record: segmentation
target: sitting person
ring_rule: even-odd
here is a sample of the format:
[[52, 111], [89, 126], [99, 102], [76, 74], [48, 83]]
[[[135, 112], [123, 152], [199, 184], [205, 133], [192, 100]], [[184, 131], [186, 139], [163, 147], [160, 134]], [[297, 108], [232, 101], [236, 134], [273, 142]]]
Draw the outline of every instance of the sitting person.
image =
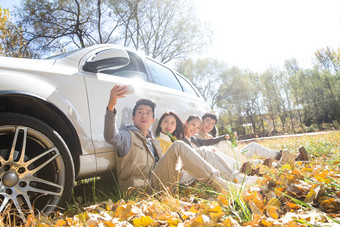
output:
[[[155, 103], [148, 99], [141, 99], [137, 101], [133, 109], [132, 118], [134, 125], [128, 125], [118, 131], [116, 124], [116, 117], [117, 111], [115, 108], [118, 98], [124, 98], [127, 91], [127, 86], [123, 85], [115, 85], [110, 92], [110, 96], [105, 117], [104, 136], [106, 141], [114, 146], [117, 153], [116, 167], [118, 180], [118, 185], [121, 190], [126, 190], [130, 187], [145, 188], [149, 193], [151, 188], [156, 189], [175, 185], [182, 174], [182, 170], [188, 172], [196, 179], [218, 189], [229, 187], [232, 183], [225, 180], [226, 179], [232, 181], [237, 177], [239, 178], [243, 177], [240, 173], [232, 168], [213, 152], [198, 152], [193, 149], [182, 141], [175, 141], [164, 154], [164, 156], [158, 141], [154, 139], [149, 129], [155, 120]], [[254, 181], [248, 184], [254, 184]], [[223, 174], [224, 179], [220, 176]]]
[[[255, 155], [259, 156], [266, 159], [264, 163], [266, 165], [271, 166], [272, 160], [278, 160], [280, 165], [290, 162], [291, 160], [300, 161], [308, 161], [308, 155], [306, 150], [303, 146], [299, 150], [299, 155], [295, 158], [288, 150], [282, 151], [276, 151], [265, 147], [257, 143], [253, 142], [248, 144], [240, 150], [234, 148], [229, 141], [227, 141], [228, 136], [220, 136], [226, 138], [226, 140], [223, 140], [216, 145], [217, 149], [223, 153], [227, 155], [236, 159], [242, 166], [241, 168], [242, 172], [249, 171], [249, 167], [250, 165], [249, 160]], [[195, 136], [200, 139], [209, 139], [213, 138], [209, 133], [215, 126], [217, 122], [217, 118], [215, 114], [211, 113], [205, 113], [202, 117], [202, 122], [200, 130]]]
[[[209, 163], [220, 171], [223, 176], [225, 165], [232, 165], [236, 162], [231, 158], [222, 154], [218, 155], [218, 152], [215, 152], [217, 148], [208, 145], [217, 143], [220, 139], [213, 139], [200, 141], [207, 146], [196, 146], [187, 141], [195, 134], [196, 134], [200, 126], [200, 118], [198, 117], [190, 116], [188, 120], [183, 124], [177, 115], [173, 112], [165, 112], [161, 117], [158, 123], [156, 130], [156, 139], [159, 140], [164, 154], [173, 143], [179, 139], [181, 139], [189, 145], [194, 149], [200, 154], [205, 153], [203, 154], [213, 156], [214, 162]], [[250, 182], [255, 182], [258, 178], [250, 177], [246, 177], [238, 171], [234, 169], [235, 180], [239, 183], [243, 182], [243, 183], [247, 184]], [[183, 184], [188, 185], [194, 182], [195, 178], [185, 171], [181, 177], [179, 182]], [[194, 140], [198, 140], [197, 138], [193, 138]]]
[[184, 136], [184, 133], [183, 124], [177, 114], [171, 111], [163, 114], [159, 120], [155, 133], [156, 135], [156, 139], [160, 141], [160, 145], [163, 151], [163, 155], [168, 149], [172, 143], [178, 140], [182, 140]]

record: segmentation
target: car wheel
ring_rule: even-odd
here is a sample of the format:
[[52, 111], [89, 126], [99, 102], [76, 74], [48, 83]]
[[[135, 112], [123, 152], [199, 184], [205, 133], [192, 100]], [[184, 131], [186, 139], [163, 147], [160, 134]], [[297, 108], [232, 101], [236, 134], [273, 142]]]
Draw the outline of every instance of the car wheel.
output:
[[74, 181], [74, 167], [72, 158], [68, 149], [64, 141], [53, 129], [43, 122], [35, 118], [23, 114], [5, 113], [0, 113], [0, 213], [7, 213], [11, 216], [20, 216], [24, 222], [28, 213], [39, 211], [48, 214], [64, 205], [66, 201], [70, 198]]

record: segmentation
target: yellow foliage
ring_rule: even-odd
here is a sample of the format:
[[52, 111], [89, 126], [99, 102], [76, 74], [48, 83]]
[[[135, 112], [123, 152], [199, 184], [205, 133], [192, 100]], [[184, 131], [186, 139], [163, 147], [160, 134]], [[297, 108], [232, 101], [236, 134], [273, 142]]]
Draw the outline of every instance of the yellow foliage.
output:
[[285, 164], [282, 166], [281, 167], [282, 172], [284, 170], [291, 170], [292, 168], [290, 164]]
[[261, 220], [260, 225], [261, 223], [261, 226], [269, 227], [273, 226], [272, 222], [271, 222], [267, 220]]
[[180, 222], [180, 220], [171, 218], [172, 219], [169, 219], [167, 220], [169, 225], [172, 227], [173, 227], [177, 226]]
[[278, 219], [279, 217], [279, 215], [278, 208], [274, 206], [271, 206], [266, 209], [267, 213], [268, 216], [274, 218], [274, 219]]
[[221, 216], [222, 218], [225, 214], [225, 213], [221, 211], [221, 212], [214, 213], [210, 213], [209, 215], [212, 221], [216, 223], [217, 222], [221, 219]]
[[302, 171], [305, 172], [312, 172], [314, 170], [311, 168], [302, 168]]
[[218, 199], [222, 205], [227, 206], [229, 205], [228, 197], [224, 195], [220, 195], [219, 194]]
[[291, 210], [295, 210], [300, 209], [300, 206], [294, 203], [287, 201], [285, 204], [286, 209]]
[[111, 222], [105, 221], [101, 222], [104, 224], [108, 227], [116, 227], [116, 225]]
[[[270, 169], [268, 174], [263, 176], [262, 185], [241, 189], [238, 202], [232, 192], [227, 190], [204, 197], [204, 194], [193, 194], [194, 200], [185, 197], [177, 198], [167, 196], [133, 201], [105, 202], [101, 204], [105, 219], [100, 219], [101, 212], [93, 209], [69, 218], [59, 214], [60, 220], [43, 223], [43, 220], [38, 220], [33, 216], [28, 216], [26, 226], [48, 226], [53, 223], [57, 226], [106, 226], [110, 227], [119, 226], [126, 226], [126, 222], [135, 226], [193, 226], [197, 227], [224, 226], [299, 226], [298, 222], [293, 220], [303, 220], [307, 222], [320, 224], [325, 223], [333, 225], [328, 217], [339, 218], [340, 202], [339, 204], [340, 193], [334, 185], [329, 183], [331, 177], [333, 182], [339, 182], [338, 167], [330, 166], [320, 162], [318, 158], [308, 163], [301, 163], [292, 170], [290, 165]], [[235, 214], [239, 213], [238, 204], [251, 211], [247, 220]], [[310, 208], [300, 204], [295, 199], [318, 206], [313, 215]], [[231, 214], [234, 218], [226, 216]]]
[[269, 202], [268, 200], [268, 205], [270, 206], [274, 206], [278, 208], [282, 205], [281, 204], [280, 200], [276, 198], [272, 198], [272, 200], [271, 198]]
[[10, 21], [10, 13], [8, 9], [4, 9], [0, 7], [0, 55], [6, 56], [19, 57], [25, 57], [29, 56], [29, 52], [27, 50], [26, 45], [27, 43], [23, 35], [22, 29], [14, 24]]
[[150, 225], [154, 222], [153, 219], [148, 216], [143, 216], [140, 218], [133, 219], [133, 222], [134, 226], [138, 227], [142, 227]]
[[330, 183], [330, 179], [327, 177], [330, 175], [329, 171], [323, 171], [320, 173], [315, 173], [315, 178], [320, 182], [326, 183], [326, 184]]
[[213, 213], [217, 213], [222, 212], [222, 209], [220, 205], [216, 202], [213, 202], [209, 205], [211, 205], [211, 208], [209, 210], [210, 214], [212, 211]]
[[55, 226], [53, 227], [61, 227], [65, 225], [67, 223], [63, 220], [58, 220]]
[[230, 217], [227, 217], [223, 222], [223, 226], [226, 227], [228, 227], [239, 226], [239, 225], [236, 220]]

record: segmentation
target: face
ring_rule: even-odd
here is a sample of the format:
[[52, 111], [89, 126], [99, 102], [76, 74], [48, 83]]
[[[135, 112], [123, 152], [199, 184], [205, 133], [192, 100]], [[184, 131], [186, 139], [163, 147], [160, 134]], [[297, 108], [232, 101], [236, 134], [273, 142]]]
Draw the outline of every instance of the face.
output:
[[196, 118], [188, 122], [186, 120], [185, 124], [186, 128], [185, 129], [185, 135], [189, 137], [194, 136], [200, 129], [201, 123], [200, 119], [196, 119]]
[[166, 132], [168, 132], [173, 133], [176, 129], [176, 119], [175, 117], [171, 115], [167, 115], [162, 121], [160, 125], [161, 131], [162, 133], [166, 134]]
[[134, 120], [134, 124], [143, 134], [143, 132], [147, 132], [152, 124], [153, 124], [155, 120], [153, 116], [153, 112], [151, 107], [147, 105], [139, 105], [136, 110], [135, 116], [132, 117], [133, 122]]
[[214, 127], [216, 123], [216, 120], [213, 119], [209, 117], [207, 117], [203, 120], [202, 121], [201, 128], [200, 130], [204, 133], [210, 132]]

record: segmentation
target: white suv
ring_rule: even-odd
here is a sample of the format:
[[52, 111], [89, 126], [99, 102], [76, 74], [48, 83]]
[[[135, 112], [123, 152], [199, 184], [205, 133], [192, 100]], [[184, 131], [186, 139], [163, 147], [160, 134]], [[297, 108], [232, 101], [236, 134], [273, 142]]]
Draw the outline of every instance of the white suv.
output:
[[118, 101], [117, 105], [119, 125], [131, 123], [132, 109], [136, 101], [140, 98], [149, 98], [156, 102], [156, 122], [165, 111], [174, 110], [184, 121], [188, 115], [194, 114], [201, 115], [212, 110], [194, 87], [182, 76], [154, 60], [135, 52], [113, 45], [106, 44], [89, 47], [43, 60], [8, 58], [0, 57], [0, 213], [9, 208], [15, 208], [20, 216], [25, 219], [25, 210], [37, 209], [46, 213], [53, 211], [57, 206], [64, 206], [66, 201], [70, 198], [73, 185], [75, 180], [86, 178], [107, 172], [115, 168], [114, 151], [112, 146], [106, 142], [103, 135], [104, 117], [110, 89], [116, 84], [128, 84], [134, 86], [134, 93]]

